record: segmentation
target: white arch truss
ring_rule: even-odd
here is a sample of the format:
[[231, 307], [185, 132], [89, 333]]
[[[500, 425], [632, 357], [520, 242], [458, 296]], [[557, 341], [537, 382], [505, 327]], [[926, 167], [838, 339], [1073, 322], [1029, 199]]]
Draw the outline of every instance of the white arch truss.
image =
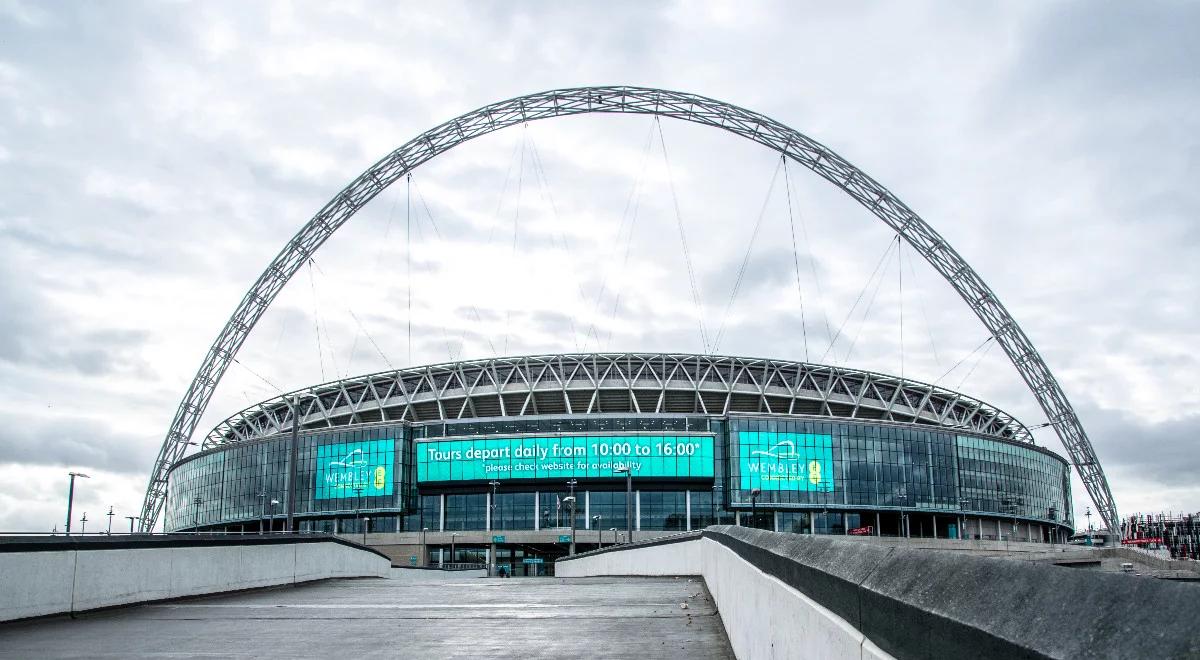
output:
[[1042, 408], [1068, 452], [1083, 483], [1109, 529], [1118, 529], [1116, 507], [1103, 471], [1091, 443], [1067, 397], [1031, 341], [988, 286], [967, 262], [928, 224], [881, 184], [823, 145], [769, 117], [707, 97], [661, 89], [617, 86], [561, 89], [532, 94], [490, 104], [450, 120], [419, 135], [381, 159], [346, 186], [294, 235], [249, 289], [210, 348], [177, 409], [152, 470], [145, 495], [140, 524], [144, 532], [153, 529], [164, 503], [168, 470], [184, 453], [217, 385], [249, 333], [290, 278], [331, 235], [384, 189], [433, 157], [469, 140], [507, 127], [545, 118], [590, 113], [625, 113], [669, 117], [723, 129], [774, 150], [809, 169], [850, 195], [911, 245], [955, 289], [1004, 350]]

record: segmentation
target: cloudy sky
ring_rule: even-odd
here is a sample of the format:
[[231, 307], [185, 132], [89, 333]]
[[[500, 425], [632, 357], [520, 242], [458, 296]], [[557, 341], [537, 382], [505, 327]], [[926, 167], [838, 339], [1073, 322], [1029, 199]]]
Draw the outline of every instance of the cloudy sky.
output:
[[[247, 287], [301, 225], [370, 163], [437, 123], [495, 100], [560, 87], [626, 83], [695, 92], [762, 112], [824, 143], [883, 183], [943, 234], [996, 291], [1055, 371], [1091, 436], [1122, 512], [1200, 509], [1200, 310], [1200, 41], [1200, 6], [1193, 3], [840, 3], [838, 9], [792, 2], [732, 3], [51, 3], [0, 1], [0, 529], [42, 531], [62, 524], [68, 469], [84, 470], [75, 510], [103, 528], [105, 511], [136, 516], [150, 467], [180, 398], [205, 352]], [[1035, 426], [1045, 418], [1010, 363], [985, 340], [988, 334], [944, 282], [907, 247], [897, 252], [885, 227], [827, 183], [757, 146], [710, 129], [634, 116], [584, 116], [513, 127], [454, 149], [378, 196], [300, 271], [260, 322], [222, 383], [197, 433], [275, 392], [354, 374], [467, 357], [587, 350], [709, 351], [699, 329], [722, 336], [716, 352], [831, 362], [935, 381], [985, 399]], [[694, 302], [678, 226], [685, 228], [700, 304]], [[1075, 514], [1082, 519], [1088, 500], [1076, 481]], [[1063, 451], [1049, 428], [1038, 443]]]

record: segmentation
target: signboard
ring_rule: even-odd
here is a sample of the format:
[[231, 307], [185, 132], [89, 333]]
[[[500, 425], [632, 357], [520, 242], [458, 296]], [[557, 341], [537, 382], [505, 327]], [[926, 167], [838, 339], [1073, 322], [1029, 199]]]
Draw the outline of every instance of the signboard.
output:
[[832, 492], [834, 487], [832, 440], [831, 435], [770, 432], [754, 432], [742, 431], [737, 433], [740, 474], [740, 489], [745, 490], [759, 488], [765, 491], [809, 491]]
[[523, 564], [544, 564], [544, 559], [539, 557], [527, 557], [523, 559]]
[[873, 526], [865, 526], [849, 529], [847, 532], [848, 535], [859, 535], [868, 536], [873, 534]]
[[492, 543], [504, 543], [506, 537], [503, 535], [492, 535]]
[[395, 463], [395, 439], [386, 439], [318, 446], [315, 475], [315, 499], [351, 498], [389, 495], [393, 494], [393, 467]]
[[415, 566], [417, 565], [418, 561], [418, 557], [415, 555], [410, 555], [409, 559], [410, 565]]
[[558, 542], [561, 543], [569, 543], [571, 538], [570, 535], [559, 535], [558, 538]]
[[588, 435], [422, 441], [416, 445], [417, 483], [486, 480], [593, 478], [624, 478], [614, 470], [628, 466], [634, 477], [675, 478], [712, 477], [714, 473], [714, 437], [709, 435]]

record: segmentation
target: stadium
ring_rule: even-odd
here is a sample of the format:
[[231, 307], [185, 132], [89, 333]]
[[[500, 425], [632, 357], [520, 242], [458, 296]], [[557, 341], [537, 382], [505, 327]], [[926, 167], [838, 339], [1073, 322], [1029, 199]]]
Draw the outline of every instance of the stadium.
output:
[[631, 527], [634, 541], [715, 524], [736, 524], [796, 533], [1046, 542], [1064, 542], [1071, 532], [1070, 466], [1061, 456], [1035, 445], [1028, 429], [1013, 417], [979, 399], [931, 385], [853, 369], [777, 360], [678, 354], [571, 354], [477, 360], [395, 370], [317, 385], [246, 408], [211, 429], [200, 452], [176, 462], [168, 472], [165, 531], [291, 529], [358, 535], [405, 564], [495, 562], [515, 574], [543, 574], [575, 544], [577, 551], [625, 541]]

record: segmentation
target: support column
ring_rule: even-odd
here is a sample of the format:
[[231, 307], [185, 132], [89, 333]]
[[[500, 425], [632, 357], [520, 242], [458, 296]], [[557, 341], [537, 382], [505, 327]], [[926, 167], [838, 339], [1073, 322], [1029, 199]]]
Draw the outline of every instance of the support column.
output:
[[[590, 491], [584, 491], [584, 496], [585, 500], [584, 504], [585, 512], [584, 520], [585, 524], [585, 529], [590, 529], [591, 516], [590, 511]], [[576, 491], [576, 497], [578, 497], [578, 491]]]
[[536, 491], [534, 493], [534, 521], [533, 528], [535, 531], [540, 530], [540, 492]]
[[877, 510], [875, 513], [875, 536], [881, 536], [881, 527], [880, 529], [881, 522], [881, 518], [880, 514]]
[[[635, 523], [631, 528], [637, 531], [641, 531], [641, 522], [640, 499], [640, 490], [633, 492], [634, 501]], [[631, 538], [626, 541], [632, 543], [634, 539]]]
[[686, 531], [692, 531], [691, 511], [690, 490], [685, 490], [685, 519], [686, 517], [685, 528]]

